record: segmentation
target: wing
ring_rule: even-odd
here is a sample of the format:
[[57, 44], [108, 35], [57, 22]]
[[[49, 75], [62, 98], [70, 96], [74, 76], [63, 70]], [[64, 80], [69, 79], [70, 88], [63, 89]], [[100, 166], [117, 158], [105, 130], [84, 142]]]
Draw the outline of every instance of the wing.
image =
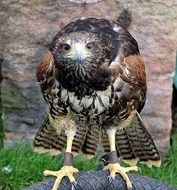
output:
[[[128, 40], [123, 43], [117, 56], [115, 60], [111, 63], [110, 68], [112, 71], [113, 85], [112, 85], [114, 97], [112, 99], [114, 100], [114, 104], [110, 107], [108, 115], [109, 115], [110, 119], [114, 117], [114, 116], [118, 116], [120, 120], [124, 120], [128, 118], [132, 111], [136, 110], [139, 112], [141, 111], [145, 103], [146, 97], [146, 91], [147, 89], [146, 82], [145, 67], [138, 50], [138, 46], [134, 43], [134, 40], [131, 39], [129, 42]], [[132, 52], [131, 48], [135, 50]], [[133, 41], [133, 43], [132, 44], [131, 40]]]
[[141, 111], [144, 105], [146, 98], [146, 93], [147, 87], [146, 82], [145, 67], [143, 62], [139, 54], [135, 55], [130, 55], [124, 58], [124, 60], [120, 65], [120, 73], [118, 78], [119, 80], [119, 77], [122, 82], [118, 84], [117, 85], [115, 91], [118, 96], [118, 98], [122, 100], [123, 101], [127, 101], [127, 103], [128, 109], [132, 110], [136, 109], [139, 113]]
[[[146, 97], [146, 81], [145, 68], [139, 54], [135, 55], [130, 55], [124, 58], [122, 62], [118, 64], [114, 71], [115, 79], [114, 88], [117, 102], [114, 105], [110, 110], [110, 118], [117, 113], [119, 120], [118, 124], [114, 126], [117, 128], [116, 135], [116, 146], [118, 157], [123, 159], [126, 162], [131, 165], [136, 165], [138, 160], [142, 163], [146, 164], [149, 168], [153, 165], [159, 167], [161, 163], [160, 156], [151, 136], [150, 136], [141, 119], [139, 113], [142, 109], [144, 105]], [[109, 143], [107, 137], [107, 135], [103, 134], [102, 141], [105, 152], [110, 152]]]
[[[118, 156], [131, 165], [136, 165], [138, 160], [143, 163], [148, 165], [150, 167], [153, 165], [160, 166], [160, 157], [157, 149], [151, 137], [145, 127], [138, 113], [142, 110], [146, 99], [146, 88], [147, 90], [146, 82], [145, 67], [139, 53], [138, 46], [135, 40], [126, 32], [121, 29], [119, 29], [120, 34], [119, 38], [120, 38], [122, 42], [116, 58], [111, 64], [110, 67], [112, 70], [112, 76], [114, 80], [113, 86], [114, 96], [115, 101], [109, 112], [110, 119], [117, 115], [119, 119], [117, 123], [115, 121], [113, 125], [117, 128], [116, 135], [116, 147]], [[109, 143], [106, 136], [103, 134], [102, 140], [105, 151], [109, 153]]]
[[[54, 68], [53, 62], [54, 62], [52, 53], [49, 50], [44, 56], [40, 63], [38, 65], [36, 70], [36, 74], [37, 80], [39, 83], [41, 90], [43, 94], [44, 95], [47, 89], [48, 90], [54, 83], [53, 67]], [[44, 97], [46, 100], [45, 96]]]
[[132, 110], [136, 110], [139, 112], [141, 111], [144, 105], [146, 97], [146, 88], [147, 90], [146, 81], [145, 67], [140, 55], [138, 45], [136, 41], [131, 35], [128, 31], [124, 30], [121, 26], [115, 24], [113, 29], [116, 29], [118, 34], [118, 41], [120, 45], [120, 46], [117, 52], [116, 59], [111, 62], [110, 67], [111, 68], [114, 81], [114, 91], [116, 98], [117, 102], [114, 105], [112, 111], [119, 111], [120, 115], [122, 113], [126, 113], [126, 117], [124, 119], [130, 114]]

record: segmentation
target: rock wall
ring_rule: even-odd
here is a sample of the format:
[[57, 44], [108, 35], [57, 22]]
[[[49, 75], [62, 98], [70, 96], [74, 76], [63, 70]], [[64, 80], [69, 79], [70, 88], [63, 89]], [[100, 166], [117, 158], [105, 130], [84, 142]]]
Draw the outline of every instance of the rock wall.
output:
[[33, 138], [34, 134], [39, 127], [46, 114], [46, 106], [40, 93], [39, 87], [36, 81], [35, 70], [37, 64], [48, 49], [48, 46], [52, 39], [60, 28], [69, 22], [84, 16], [85, 17], [89, 16], [101, 18], [116, 19], [123, 8], [128, 8], [132, 13], [132, 24], [129, 30], [138, 42], [142, 56], [146, 66], [148, 85], [148, 92], [146, 105], [142, 113], [143, 119], [146, 125], [162, 153], [166, 152], [168, 148], [170, 128], [171, 128], [171, 112], [170, 107], [171, 103], [172, 77], [173, 68], [175, 61], [175, 56], [177, 37], [177, 2], [173, 0], [166, 1], [154, 0], [144, 1], [146, 0], [134, 0], [136, 1], [120, 0], [99, 1], [93, 0], [69, 0], [71, 1], [63, 0], [32, 0], [28, 1], [24, 0], [1, 0], [0, 5], [0, 57], [3, 61], [3, 73], [4, 79], [2, 85], [2, 94], [5, 116], [6, 145], [16, 140], [25, 138], [29, 139]]

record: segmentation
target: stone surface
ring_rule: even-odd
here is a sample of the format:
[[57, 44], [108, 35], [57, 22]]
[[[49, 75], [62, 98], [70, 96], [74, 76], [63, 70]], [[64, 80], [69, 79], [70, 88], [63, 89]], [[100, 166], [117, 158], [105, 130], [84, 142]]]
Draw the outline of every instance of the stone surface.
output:
[[79, 3], [96, 3], [102, 0], [69, 0], [70, 2]]
[[123, 8], [128, 8], [132, 13], [132, 23], [129, 30], [138, 42], [142, 56], [146, 66], [148, 86], [147, 102], [142, 113], [143, 119], [150, 133], [155, 140], [160, 150], [163, 154], [168, 150], [169, 138], [171, 123], [171, 112], [170, 108], [171, 102], [172, 80], [172, 74], [175, 61], [175, 55], [177, 39], [177, 8], [175, 0], [168, 1], [152, 0], [148, 1], [142, 0], [128, 1], [130, 0], [120, 0], [101, 1], [94, 3], [88, 0], [72, 0], [68, 1], [58, 0], [32, 0], [28, 1], [24, 0], [0, 0], [0, 39], [1, 43], [0, 50], [0, 59], [3, 59], [3, 72], [4, 78], [2, 86], [3, 100], [5, 115], [6, 143], [9, 140], [24, 138], [30, 139], [39, 127], [46, 114], [46, 106], [40, 93], [39, 87], [36, 81], [35, 70], [37, 64], [48, 49], [48, 45], [59, 29], [67, 23], [82, 17], [92, 16], [100, 18], [116, 19]]

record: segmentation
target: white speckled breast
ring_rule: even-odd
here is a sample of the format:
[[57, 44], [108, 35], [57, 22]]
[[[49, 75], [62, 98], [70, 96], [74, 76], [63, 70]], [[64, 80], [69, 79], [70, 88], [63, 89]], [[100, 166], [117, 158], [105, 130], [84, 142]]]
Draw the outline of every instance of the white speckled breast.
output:
[[79, 100], [77, 96], [75, 96], [73, 92], [68, 92], [67, 90], [63, 89], [61, 94], [61, 98], [66, 102], [68, 101], [69, 105], [70, 103], [70, 108], [73, 108], [67, 111], [69, 111], [73, 110], [74, 111], [81, 114], [87, 111], [90, 116], [95, 115], [97, 115], [107, 110], [110, 105], [111, 90], [110, 87], [105, 91], [101, 91], [93, 92], [92, 95], [86, 95], [84, 96], [80, 99]]

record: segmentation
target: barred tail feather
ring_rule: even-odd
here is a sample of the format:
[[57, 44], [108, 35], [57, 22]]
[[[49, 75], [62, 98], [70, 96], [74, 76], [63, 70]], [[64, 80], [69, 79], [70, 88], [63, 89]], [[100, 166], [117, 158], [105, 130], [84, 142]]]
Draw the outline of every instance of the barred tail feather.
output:
[[[142, 121], [138, 113], [137, 112], [131, 115], [130, 115], [128, 119], [122, 123], [122, 125], [118, 127], [117, 131], [116, 132], [116, 146], [118, 157], [122, 158], [123, 160], [124, 161], [130, 165], [136, 165], [138, 160], [142, 163], [147, 165], [148, 167], [152, 167], [152, 165], [159, 167], [161, 163], [160, 157], [157, 149], [154, 143], [152, 138], [149, 134]], [[107, 153], [109, 150], [109, 144], [108, 140], [104, 140], [107, 138], [105, 136], [104, 138], [103, 145]]]
[[[48, 116], [42, 124], [33, 141], [33, 147], [35, 152], [42, 153], [48, 152], [52, 155], [56, 155], [59, 154], [66, 148], [67, 138], [64, 130], [61, 131], [60, 134], [57, 134], [56, 130], [52, 127], [49, 121]], [[74, 138], [72, 148], [72, 152], [76, 154], [80, 152], [81, 149], [84, 142], [87, 130], [87, 128], [82, 126], [78, 126], [77, 129], [76, 134]]]
[[88, 159], [92, 158], [95, 154], [97, 150], [98, 145], [100, 138], [100, 132], [98, 126], [91, 126], [93, 127], [89, 127], [88, 129], [84, 143], [82, 147], [82, 151], [86, 156]]
[[61, 133], [62, 134], [58, 135], [55, 129], [51, 126], [48, 118], [46, 118], [42, 124], [33, 141], [33, 145], [34, 151], [38, 152], [39, 153], [43, 153], [48, 152], [52, 155], [56, 155], [61, 153], [62, 149], [65, 147], [66, 143], [66, 136], [64, 132], [65, 131], [61, 131]]
[[138, 160], [142, 163], [146, 164], [148, 167], [152, 167], [152, 165], [159, 167], [161, 162], [159, 154], [157, 149], [154, 143], [152, 138], [149, 134], [142, 121], [138, 112], [135, 113], [130, 115], [125, 126], [124, 127], [124, 123], [122, 128], [124, 139], [120, 139], [120, 132], [118, 129], [116, 136], [116, 144], [117, 150], [122, 158], [127, 162], [130, 164], [134, 163]]

